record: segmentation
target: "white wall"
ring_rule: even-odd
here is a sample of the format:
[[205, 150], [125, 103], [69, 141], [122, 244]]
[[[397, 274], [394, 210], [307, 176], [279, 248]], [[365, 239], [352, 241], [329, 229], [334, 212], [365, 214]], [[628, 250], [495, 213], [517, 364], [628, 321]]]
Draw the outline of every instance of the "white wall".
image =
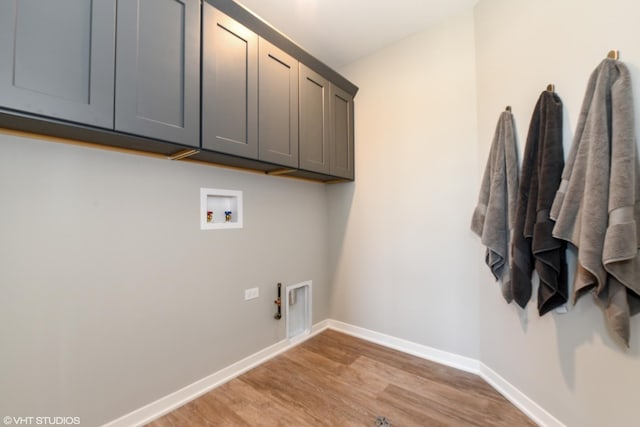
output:
[[[284, 322], [273, 320], [276, 283], [291, 284], [313, 279], [314, 322], [328, 318], [329, 290], [327, 268], [327, 202], [325, 185], [284, 178], [54, 142], [0, 131], [0, 416], [79, 416], [84, 426], [99, 426], [209, 375], [284, 338]], [[200, 187], [235, 189], [244, 191], [244, 229], [200, 231]], [[244, 302], [243, 289], [256, 286], [261, 290], [259, 299]]]
[[[564, 104], [565, 129], [564, 133], [565, 157], [569, 149], [589, 76], [610, 49], [621, 49], [621, 59], [631, 68], [637, 112], [640, 112], [640, 50], [637, 18], [640, 14], [640, 5], [626, 0], [593, 1], [565, 0], [561, 1], [483, 0], [475, 8], [478, 103], [479, 165], [485, 161], [497, 117], [508, 103], [513, 106], [521, 153], [524, 144], [532, 111], [540, 92], [553, 82]], [[640, 317], [633, 318], [631, 349], [625, 350], [613, 342], [605, 327], [602, 313], [593, 303], [590, 296], [584, 298], [566, 315], [552, 314], [538, 318], [534, 299], [525, 314], [503, 303], [495, 292], [489, 291], [493, 284], [489, 272], [483, 269], [479, 287], [488, 290], [481, 293], [479, 303], [481, 310], [481, 360], [497, 371], [522, 391], [545, 408], [568, 426], [637, 426], [638, 385], [640, 381]], [[575, 264], [575, 256], [571, 256], [572, 269]]]
[[478, 298], [477, 273], [481, 260], [476, 259], [476, 241], [469, 229], [470, 214], [476, 201], [476, 128], [474, 36], [472, 10], [352, 64], [340, 71], [360, 88], [355, 104], [356, 126], [356, 179], [354, 184], [336, 186], [329, 189], [330, 243], [333, 272], [332, 316], [338, 320], [470, 357], [478, 357]]

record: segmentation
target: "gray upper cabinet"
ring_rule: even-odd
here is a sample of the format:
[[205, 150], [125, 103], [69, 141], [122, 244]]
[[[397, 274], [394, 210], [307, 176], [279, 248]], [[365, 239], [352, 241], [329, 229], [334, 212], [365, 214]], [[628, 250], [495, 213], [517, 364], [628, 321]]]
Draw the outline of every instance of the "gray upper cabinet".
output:
[[310, 179], [325, 181], [354, 178], [354, 113], [353, 100], [357, 87], [308, 53], [234, 0], [0, 0], [0, 127], [167, 155], [189, 148], [200, 148], [188, 152], [194, 159]]
[[298, 82], [299, 68], [298, 61], [260, 37], [259, 45], [259, 159], [268, 162], [293, 168], [298, 167]]
[[203, 8], [202, 106], [202, 148], [254, 159], [258, 159], [258, 36], [204, 1]]
[[200, 120], [200, 0], [119, 0], [117, 14], [116, 92], [115, 105], [115, 130], [191, 146], [199, 146]]
[[354, 111], [353, 96], [332, 84], [331, 89], [331, 116], [332, 122], [330, 144], [330, 174], [339, 177], [354, 180]]
[[329, 142], [330, 138], [330, 82], [303, 64], [300, 64], [299, 129], [299, 168], [309, 171], [328, 174], [330, 170]]
[[0, 5], [0, 106], [6, 108], [64, 120], [106, 128], [113, 128], [113, 112], [116, 0], [59, 0], [53, 1], [31, 0], [1, 0]]

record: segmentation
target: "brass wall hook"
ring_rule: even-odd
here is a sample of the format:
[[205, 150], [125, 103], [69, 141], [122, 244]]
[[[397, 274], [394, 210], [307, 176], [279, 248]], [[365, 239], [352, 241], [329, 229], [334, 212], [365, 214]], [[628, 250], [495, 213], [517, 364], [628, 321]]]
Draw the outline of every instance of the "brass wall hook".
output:
[[546, 90], [550, 92], [555, 92], [555, 86], [554, 84], [550, 84], [548, 85]]
[[510, 112], [512, 112], [512, 107], [509, 105], [507, 105], [505, 109], [505, 111]]
[[616, 49], [609, 51], [607, 55], [607, 58], [617, 60], [619, 60], [619, 50], [614, 50]]

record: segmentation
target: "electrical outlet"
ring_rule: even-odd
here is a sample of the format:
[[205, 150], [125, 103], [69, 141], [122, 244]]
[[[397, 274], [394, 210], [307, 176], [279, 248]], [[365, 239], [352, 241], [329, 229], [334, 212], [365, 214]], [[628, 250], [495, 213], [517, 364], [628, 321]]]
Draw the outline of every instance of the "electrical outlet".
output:
[[244, 296], [245, 300], [249, 300], [254, 299], [259, 297], [259, 288], [255, 287], [255, 288], [246, 289], [244, 293]]

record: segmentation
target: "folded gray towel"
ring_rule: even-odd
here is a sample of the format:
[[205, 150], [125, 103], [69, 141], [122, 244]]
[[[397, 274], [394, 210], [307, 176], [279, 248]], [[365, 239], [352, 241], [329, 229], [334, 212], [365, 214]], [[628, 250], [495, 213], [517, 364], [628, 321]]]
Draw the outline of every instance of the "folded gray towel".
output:
[[471, 230], [481, 237], [481, 241], [487, 248], [485, 261], [490, 268], [495, 278], [501, 281], [502, 293], [507, 302], [511, 302], [513, 298], [511, 292], [509, 264], [510, 240], [514, 223], [516, 194], [518, 185], [518, 168], [514, 121], [511, 112], [505, 111], [500, 116], [492, 143], [480, 190], [478, 203], [473, 214], [471, 225]]
[[628, 346], [630, 334], [630, 316], [640, 311], [640, 177], [635, 134], [631, 79], [627, 67], [617, 60], [605, 59], [591, 75], [568, 160], [562, 175], [562, 181], [551, 210], [551, 217], [557, 221], [552, 234], [573, 244], [578, 248], [578, 262], [574, 286], [574, 301], [588, 290], [593, 291], [596, 300], [603, 309], [608, 324], [613, 333]]
[[566, 242], [552, 237], [553, 222], [548, 216], [556, 191], [559, 186], [564, 165], [564, 158], [562, 142], [562, 129], [563, 107], [559, 96], [553, 92], [545, 91], [540, 96], [532, 116], [524, 152], [516, 205], [516, 220], [513, 240], [511, 270], [511, 282], [514, 299], [518, 305], [524, 308], [530, 299], [532, 291], [531, 279], [534, 265], [540, 279], [538, 290], [538, 309], [540, 316], [564, 304], [568, 301], [566, 255]]

